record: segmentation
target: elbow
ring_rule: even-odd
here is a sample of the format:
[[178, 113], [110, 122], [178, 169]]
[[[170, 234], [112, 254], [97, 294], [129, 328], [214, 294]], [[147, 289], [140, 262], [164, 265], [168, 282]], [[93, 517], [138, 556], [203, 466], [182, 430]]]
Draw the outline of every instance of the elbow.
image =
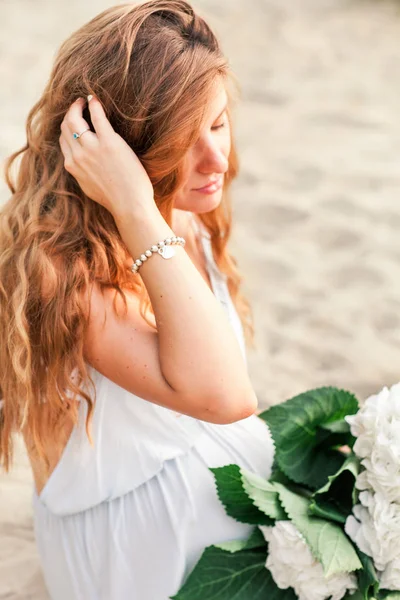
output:
[[247, 418], [254, 414], [257, 410], [258, 406], [258, 401], [255, 393], [252, 389], [246, 396], [244, 395], [239, 398], [236, 405], [231, 405], [231, 410], [226, 409], [222, 414], [222, 424], [227, 424], [242, 420]]
[[256, 413], [258, 406], [257, 396], [252, 388], [239, 395], [237, 393], [226, 396], [218, 401], [214, 401], [212, 405], [208, 405], [208, 409], [202, 420], [219, 424], [230, 424], [247, 418]]

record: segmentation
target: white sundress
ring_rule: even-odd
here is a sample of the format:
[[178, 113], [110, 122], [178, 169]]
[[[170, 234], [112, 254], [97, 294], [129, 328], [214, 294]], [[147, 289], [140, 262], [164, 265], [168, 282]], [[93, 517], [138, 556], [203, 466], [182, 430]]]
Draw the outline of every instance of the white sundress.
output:
[[[86, 402], [81, 402], [79, 425], [74, 428], [59, 462], [40, 494], [33, 493], [35, 534], [45, 581], [52, 600], [166, 600], [180, 589], [207, 545], [234, 539], [246, 539], [253, 527], [239, 522], [227, 515], [217, 496], [214, 477], [209, 468], [235, 463], [266, 477], [270, 475], [273, 458], [273, 445], [267, 425], [256, 414], [232, 424], [212, 424], [178, 413], [145, 400], [127, 391], [90, 367], [97, 393], [92, 429], [95, 445], [91, 447], [85, 433]], [[202, 241], [214, 293], [226, 309], [246, 358], [242, 327], [228, 290], [225, 277], [215, 263], [208, 231], [201, 223], [195, 226]]]

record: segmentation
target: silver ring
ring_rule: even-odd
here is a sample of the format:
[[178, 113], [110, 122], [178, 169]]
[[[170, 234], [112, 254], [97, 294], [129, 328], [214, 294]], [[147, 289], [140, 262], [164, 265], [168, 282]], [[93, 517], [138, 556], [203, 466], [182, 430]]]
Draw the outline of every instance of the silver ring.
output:
[[77, 139], [81, 137], [85, 132], [90, 131], [90, 128], [88, 128], [84, 130], [80, 133], [77, 133], [75, 132], [72, 134], [74, 139]]

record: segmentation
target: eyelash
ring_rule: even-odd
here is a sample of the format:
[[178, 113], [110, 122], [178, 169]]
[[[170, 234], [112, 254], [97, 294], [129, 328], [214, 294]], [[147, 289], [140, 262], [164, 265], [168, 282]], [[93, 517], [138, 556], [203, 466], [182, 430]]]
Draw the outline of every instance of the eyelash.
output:
[[217, 130], [221, 128], [225, 127], [226, 123], [225, 122], [217, 126], [212, 127], [212, 130]]

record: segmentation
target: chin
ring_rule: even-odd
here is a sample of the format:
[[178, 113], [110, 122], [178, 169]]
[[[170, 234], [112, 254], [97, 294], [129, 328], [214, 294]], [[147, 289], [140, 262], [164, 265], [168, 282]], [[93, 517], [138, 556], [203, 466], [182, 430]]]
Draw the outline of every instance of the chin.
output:
[[217, 208], [221, 202], [222, 198], [222, 188], [214, 194], [209, 195], [192, 193], [188, 195], [185, 199], [178, 199], [174, 205], [174, 208], [198, 214], [202, 214], [207, 213]]

